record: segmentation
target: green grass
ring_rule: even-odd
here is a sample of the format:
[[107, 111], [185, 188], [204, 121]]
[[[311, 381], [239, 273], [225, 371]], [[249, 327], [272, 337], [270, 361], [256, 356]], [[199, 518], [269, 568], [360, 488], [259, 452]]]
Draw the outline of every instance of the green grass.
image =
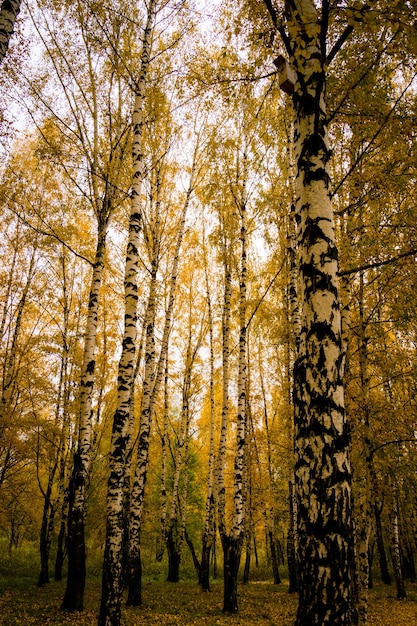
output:
[[[221, 625], [246, 626], [260, 624], [272, 626], [292, 626], [296, 610], [297, 596], [288, 594], [286, 584], [277, 586], [267, 583], [251, 583], [239, 586], [239, 613], [235, 616], [222, 615], [222, 581], [214, 581], [212, 593], [202, 593], [197, 584], [190, 581], [173, 584], [151, 581], [143, 585], [143, 606], [123, 609], [123, 625], [128, 626], [174, 624], [183, 625], [194, 624], [209, 626]], [[13, 579], [9, 577], [6, 585], [2, 584], [0, 599], [0, 626], [39, 626], [58, 625], [89, 626], [97, 623], [100, 594], [100, 580], [88, 579], [85, 597], [85, 610], [80, 614], [70, 614], [59, 610], [65, 587], [65, 581], [53, 582], [39, 590], [36, 586], [36, 581], [18, 577]], [[409, 626], [417, 622], [417, 586], [408, 584], [409, 598], [404, 601], [396, 601], [394, 587], [386, 587], [379, 584], [370, 592], [369, 615], [369, 624], [377, 626]]]
[[[221, 580], [213, 581], [211, 593], [203, 593], [197, 585], [191, 568], [188, 572], [188, 579], [176, 584], [164, 583], [166, 566], [160, 564], [147, 569], [143, 587], [143, 606], [135, 608], [123, 608], [123, 626], [176, 624], [185, 626], [191, 624], [210, 626], [220, 625], [233, 626], [255, 626], [260, 623], [269, 626], [293, 626], [298, 596], [288, 594], [286, 580], [282, 585], [275, 586], [267, 582], [252, 582], [246, 585], [239, 584], [239, 613], [235, 616], [226, 616], [221, 613], [223, 592]], [[62, 626], [66, 625], [79, 626], [96, 625], [100, 598], [100, 562], [89, 568], [85, 597], [85, 610], [80, 614], [69, 614], [59, 609], [65, 591], [65, 581], [54, 581], [40, 589], [36, 586], [39, 567], [36, 552], [29, 547], [13, 554], [11, 559], [7, 556], [0, 557], [0, 626]], [[417, 584], [406, 583], [408, 598], [404, 601], [396, 600], [395, 584], [388, 587], [377, 582], [369, 595], [369, 626], [409, 626], [417, 623]]]

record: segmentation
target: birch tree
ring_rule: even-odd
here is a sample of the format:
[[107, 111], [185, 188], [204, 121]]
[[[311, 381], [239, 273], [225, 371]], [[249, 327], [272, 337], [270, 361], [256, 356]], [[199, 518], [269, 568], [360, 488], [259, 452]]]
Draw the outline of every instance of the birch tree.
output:
[[[182, 204], [172, 243], [172, 257], [168, 275], [167, 303], [165, 312], [159, 353], [157, 353], [154, 335], [157, 309], [156, 292], [156, 273], [150, 284], [148, 304], [146, 312], [144, 330], [146, 337], [145, 344], [145, 365], [140, 416], [137, 457], [133, 481], [129, 528], [129, 580], [128, 605], [136, 606], [142, 603], [141, 586], [142, 570], [140, 548], [140, 535], [147, 473], [150, 436], [156, 405], [163, 381], [165, 368], [167, 362], [169, 339], [172, 328], [172, 324], [181, 256], [181, 248], [186, 228], [186, 220], [195, 187], [198, 181], [201, 166], [200, 161], [200, 139], [197, 131], [189, 172], [188, 184], [184, 195], [181, 199]], [[154, 232], [152, 238], [153, 244], [156, 248], [152, 257], [152, 271], [156, 272], [160, 262], [161, 233]], [[171, 133], [180, 131], [174, 124], [166, 140], [169, 145]], [[160, 156], [157, 151], [153, 158], [165, 162], [166, 154]], [[162, 143], [157, 131], [158, 143]], [[162, 187], [164, 182], [159, 178], [159, 182]], [[167, 222], [167, 215], [163, 221], [161, 215], [161, 221]]]
[[[62, 607], [70, 611], [81, 610], [83, 606], [86, 561], [85, 544], [85, 521], [91, 460], [93, 399], [99, 303], [99, 297], [104, 271], [108, 229], [111, 215], [125, 198], [126, 193], [123, 189], [123, 160], [126, 147], [127, 135], [123, 115], [123, 86], [119, 60], [114, 51], [125, 35], [119, 20], [112, 14], [106, 34], [115, 47], [103, 48], [102, 41], [104, 36], [97, 23], [100, 14], [94, 14], [83, 3], [57, 8], [52, 1], [29, 7], [32, 24], [44, 50], [44, 62], [48, 69], [48, 80], [28, 80], [29, 98], [25, 99], [29, 113], [40, 131], [44, 140], [43, 153], [46, 159], [53, 161], [66, 178], [66, 183], [81, 199], [75, 205], [86, 211], [92, 210], [97, 231], [92, 233], [96, 249], [83, 256], [92, 269], [84, 336], [84, 352], [79, 384], [78, 432], [69, 489], [68, 528], [68, 577]], [[54, 229], [49, 216], [45, 219], [43, 232], [54, 237]], [[50, 88], [52, 82], [60, 95], [60, 99], [55, 99]], [[73, 35], [70, 48], [67, 30]], [[44, 68], [39, 67], [38, 72], [43, 74]]]
[[293, 96], [294, 114], [294, 153], [296, 168], [297, 263], [299, 270], [299, 292], [301, 328], [299, 350], [294, 368], [295, 442], [295, 472], [298, 512], [299, 602], [296, 625], [352, 624], [354, 620], [352, 579], [353, 575], [353, 549], [350, 458], [349, 453], [349, 433], [345, 415], [343, 385], [343, 353], [341, 335], [340, 299], [337, 275], [338, 262], [330, 184], [329, 160], [330, 156], [326, 111], [326, 67], [351, 31], [347, 29], [331, 51], [327, 51], [327, 32], [329, 20], [329, 3], [323, 2], [320, 11], [311, 0], [297, 0], [287, 4], [287, 19], [284, 25], [270, 2], [265, 3], [286, 47], [295, 76]]
[[2, 63], [9, 47], [9, 42], [14, 30], [15, 22], [18, 14], [20, 10], [21, 0], [3, 0], [0, 9], [0, 64]]
[[145, 99], [153, 36], [153, 31], [157, 0], [151, 0], [148, 5], [142, 42], [139, 73], [134, 85], [134, 107], [132, 117], [132, 167], [131, 204], [129, 222], [129, 236], [126, 254], [124, 286], [125, 292], [125, 308], [122, 350], [119, 362], [117, 407], [113, 420], [107, 499], [107, 512], [106, 541], [103, 568], [101, 604], [98, 622], [100, 626], [120, 624], [123, 586], [122, 567], [123, 541], [123, 490], [126, 468], [126, 454], [128, 450], [130, 413], [133, 389], [136, 352], [138, 292], [138, 277], [140, 234], [142, 227], [142, 187], [145, 175], [143, 154], [144, 150]]

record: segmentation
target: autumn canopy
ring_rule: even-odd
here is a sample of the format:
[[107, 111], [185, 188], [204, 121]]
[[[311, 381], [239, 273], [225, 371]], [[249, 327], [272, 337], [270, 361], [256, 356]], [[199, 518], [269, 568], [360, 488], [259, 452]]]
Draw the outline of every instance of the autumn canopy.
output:
[[120, 626], [125, 608], [147, 605], [145, 581], [162, 579], [179, 585], [185, 575], [208, 592], [217, 578], [223, 582], [219, 610], [230, 615], [241, 609], [241, 581], [264, 580], [297, 594], [284, 619], [298, 626], [366, 626], [372, 580], [396, 584], [394, 597], [406, 599], [408, 581], [414, 581], [417, 546], [417, 381], [416, 232], [417, 3], [413, 0], [312, 0], [170, 1], [29, 0], [0, 6], [0, 383], [0, 538], [8, 573], [17, 554], [35, 560], [40, 591], [63, 578], [57, 609], [68, 615], [84, 611], [89, 581], [100, 579], [93, 624]]

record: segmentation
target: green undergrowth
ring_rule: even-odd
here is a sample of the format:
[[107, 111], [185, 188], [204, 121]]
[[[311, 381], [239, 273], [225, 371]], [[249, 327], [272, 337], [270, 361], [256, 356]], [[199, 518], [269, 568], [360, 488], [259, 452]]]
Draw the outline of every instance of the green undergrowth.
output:
[[[276, 585], [255, 582], [239, 585], [239, 614], [232, 616], [222, 615], [222, 581], [214, 581], [211, 593], [203, 593], [195, 582], [188, 581], [175, 584], [148, 580], [143, 587], [143, 606], [135, 608], [123, 608], [123, 626], [168, 624], [185, 626], [190, 624], [205, 625], [246, 626], [260, 624], [272, 626], [292, 626], [296, 612], [297, 596], [287, 594], [287, 584]], [[29, 580], [27, 576], [11, 576], [0, 578], [0, 626], [36, 626], [59, 625], [88, 626], [96, 624], [100, 597], [100, 579], [88, 579], [85, 597], [85, 609], [82, 613], [70, 614], [59, 610], [65, 587], [65, 581], [53, 582], [39, 589], [33, 579]], [[370, 591], [369, 614], [369, 624], [377, 626], [406, 626], [417, 623], [417, 584], [407, 584], [408, 600], [396, 601], [394, 586], [388, 587], [378, 584]]]

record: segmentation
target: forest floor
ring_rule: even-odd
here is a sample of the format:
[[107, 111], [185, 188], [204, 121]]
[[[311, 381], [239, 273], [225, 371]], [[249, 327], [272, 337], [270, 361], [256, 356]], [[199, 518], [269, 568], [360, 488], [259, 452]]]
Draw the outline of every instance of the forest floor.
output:
[[[123, 609], [123, 626], [158, 625], [246, 626], [260, 624], [271, 626], [292, 626], [296, 610], [297, 595], [289, 595], [285, 584], [276, 586], [266, 583], [239, 584], [239, 614], [232, 616], [222, 615], [222, 582], [214, 582], [212, 593], [203, 593], [194, 582], [183, 582], [175, 584], [152, 582], [143, 584], [143, 607]], [[65, 587], [65, 582], [52, 582], [39, 590], [32, 579], [0, 580], [0, 626], [57, 626], [61, 625], [88, 626], [97, 624], [100, 589], [100, 581], [88, 580], [85, 599], [85, 609], [82, 613], [70, 614], [59, 610]], [[399, 601], [395, 598], [395, 584], [387, 587], [377, 583], [370, 592], [368, 625], [381, 626], [410, 626], [417, 623], [417, 584], [407, 584], [408, 599]]]

